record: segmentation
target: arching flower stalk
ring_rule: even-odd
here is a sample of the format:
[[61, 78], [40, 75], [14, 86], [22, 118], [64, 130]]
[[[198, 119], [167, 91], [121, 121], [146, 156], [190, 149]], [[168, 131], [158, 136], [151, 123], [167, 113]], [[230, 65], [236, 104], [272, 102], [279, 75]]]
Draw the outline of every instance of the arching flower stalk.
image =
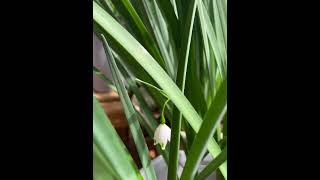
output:
[[161, 123], [159, 125], [156, 129], [154, 135], [154, 145], [159, 144], [160, 144], [162, 150], [164, 150], [167, 143], [168, 142], [170, 141], [171, 135], [171, 130], [165, 123], [164, 111], [165, 109], [166, 104], [168, 103], [170, 99], [166, 99], [168, 100], [164, 103], [162, 110], [161, 117]]

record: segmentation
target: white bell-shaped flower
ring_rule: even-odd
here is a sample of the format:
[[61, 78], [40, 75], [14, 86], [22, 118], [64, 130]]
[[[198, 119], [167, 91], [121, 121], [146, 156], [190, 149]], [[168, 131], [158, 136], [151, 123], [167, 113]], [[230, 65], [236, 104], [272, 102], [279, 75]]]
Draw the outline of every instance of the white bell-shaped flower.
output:
[[154, 136], [154, 145], [159, 144], [160, 144], [162, 150], [164, 150], [166, 145], [169, 140], [170, 142], [171, 134], [171, 129], [165, 124], [161, 124], [156, 128]]

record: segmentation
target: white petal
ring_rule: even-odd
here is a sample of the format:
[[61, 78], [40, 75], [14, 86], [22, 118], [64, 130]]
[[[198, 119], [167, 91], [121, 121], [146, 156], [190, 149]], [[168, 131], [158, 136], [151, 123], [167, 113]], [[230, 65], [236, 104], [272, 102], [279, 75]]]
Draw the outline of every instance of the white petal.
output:
[[168, 141], [170, 141], [171, 134], [171, 130], [168, 126], [164, 124], [160, 124], [156, 129], [155, 131], [154, 138], [155, 144], [160, 144], [162, 149], [164, 149]]

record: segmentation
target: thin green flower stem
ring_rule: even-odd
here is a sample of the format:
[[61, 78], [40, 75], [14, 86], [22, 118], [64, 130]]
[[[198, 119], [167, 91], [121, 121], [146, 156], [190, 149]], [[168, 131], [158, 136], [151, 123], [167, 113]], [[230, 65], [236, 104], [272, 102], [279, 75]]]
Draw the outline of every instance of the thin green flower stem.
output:
[[165, 124], [165, 119], [164, 114], [165, 108], [167, 104], [170, 100], [169, 97], [165, 102], [162, 108], [161, 117], [161, 124]]
[[137, 81], [148, 86], [153, 88], [157, 90], [164, 96], [167, 98], [169, 98], [167, 94], [162, 90], [155, 86], [147, 82], [141, 80], [137, 78], [136, 77], [136, 81]]

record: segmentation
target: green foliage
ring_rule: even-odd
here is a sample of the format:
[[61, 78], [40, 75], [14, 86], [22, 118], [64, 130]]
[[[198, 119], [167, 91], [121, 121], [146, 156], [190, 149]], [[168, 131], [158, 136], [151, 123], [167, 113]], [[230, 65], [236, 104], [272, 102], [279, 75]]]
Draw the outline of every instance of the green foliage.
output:
[[[226, 150], [221, 153], [221, 149], [226, 149], [227, 128], [227, 85], [227, 0], [173, 0], [169, 1], [153, 0], [93, 0], [93, 29], [97, 36], [103, 41], [113, 77], [113, 82], [105, 77], [98, 68], [93, 67], [93, 74], [104, 80], [107, 86], [119, 93], [143, 167], [149, 180], [156, 179], [154, 169], [151, 164], [140, 126], [145, 128], [149, 136], [153, 136], [155, 129], [160, 122], [153, 117], [151, 110], [138, 86], [143, 86], [159, 107], [164, 107], [164, 104], [169, 97], [170, 101], [166, 107], [164, 113], [167, 123], [172, 129], [170, 145], [163, 151], [157, 145], [157, 150], [165, 159], [169, 166], [168, 179], [177, 179], [178, 155], [179, 148], [183, 147], [187, 154], [187, 161], [181, 179], [203, 179], [218, 168], [225, 179], [227, 179], [227, 160]], [[109, 131], [108, 135], [95, 136], [94, 143], [94, 175], [95, 179], [103, 178], [108, 179], [123, 179], [124, 174], [130, 174], [132, 179], [139, 179], [141, 176], [124, 147], [116, 136], [111, 124], [106, 125], [101, 122], [107, 119], [101, 112], [98, 103], [94, 101], [94, 134]], [[206, 169], [197, 176], [198, 166], [206, 150], [215, 158]], [[127, 94], [125, 84], [137, 98], [141, 111], [135, 110]], [[118, 151], [111, 151], [102, 147], [115, 145]], [[110, 136], [114, 137], [114, 142], [106, 138]], [[107, 153], [113, 153], [113, 156], [108, 156]], [[122, 156], [119, 160], [116, 156]], [[223, 128], [219, 127], [223, 123]]]

